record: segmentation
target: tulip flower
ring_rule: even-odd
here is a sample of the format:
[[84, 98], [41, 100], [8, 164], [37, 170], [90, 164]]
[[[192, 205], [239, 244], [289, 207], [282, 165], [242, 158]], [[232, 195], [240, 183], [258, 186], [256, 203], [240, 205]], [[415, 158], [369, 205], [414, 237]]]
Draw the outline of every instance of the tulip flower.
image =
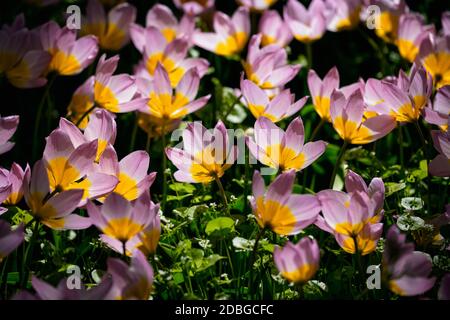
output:
[[362, 0], [325, 0], [326, 11], [327, 29], [333, 32], [337, 32], [345, 30], [350, 30], [356, 28], [360, 20], [360, 16], [362, 4]]
[[311, 43], [321, 38], [326, 31], [325, 6], [323, 0], [313, 0], [310, 4], [308, 10], [302, 4], [296, 0], [289, 0], [284, 8], [283, 13], [284, 19], [291, 31], [294, 37], [299, 41], [305, 43]]
[[183, 10], [186, 14], [193, 15], [198, 15], [206, 12], [210, 10], [214, 7], [215, 1], [216, 0], [173, 0], [174, 3], [176, 7]]
[[436, 93], [432, 107], [424, 108], [424, 118], [428, 123], [436, 125], [440, 127], [444, 131], [448, 131], [448, 122], [450, 118], [450, 85], [442, 87]]
[[331, 122], [330, 107], [331, 94], [332, 94], [334, 90], [338, 90], [340, 80], [339, 73], [336, 67], [333, 67], [325, 76], [322, 81], [314, 70], [310, 69], [308, 73], [308, 78], [307, 78], [309, 90], [313, 101], [314, 107], [316, 111], [323, 121]]
[[195, 68], [201, 78], [205, 74], [208, 68], [209, 62], [204, 59], [196, 58], [185, 58], [190, 45], [186, 37], [176, 39], [171, 42], [167, 41], [163, 33], [155, 27], [150, 26], [143, 30], [136, 25], [132, 25], [131, 30], [131, 34], [132, 40], [135, 46], [143, 55], [143, 60], [139, 63], [135, 69], [135, 76], [153, 79], [158, 62], [164, 67], [168, 74], [172, 87], [176, 87], [181, 79], [188, 70]]
[[124, 47], [129, 42], [130, 38], [129, 32], [130, 24], [135, 21], [137, 11], [135, 7], [127, 3], [120, 4], [116, 6], [109, 11], [107, 16], [101, 3], [97, 0], [89, 0], [87, 5], [86, 16], [82, 18], [81, 33], [83, 35], [93, 35], [97, 37], [100, 47], [105, 50], [117, 51]]
[[[26, 167], [24, 171], [18, 164], [14, 162], [11, 167], [10, 172], [4, 169], [0, 169], [3, 173], [7, 175], [7, 179], [11, 184], [11, 188], [7, 197], [3, 202], [3, 204], [10, 205], [16, 205], [20, 202], [23, 197], [24, 187], [23, 189], [23, 185], [26, 175], [29, 179], [30, 172], [30, 168], [27, 163]], [[0, 200], [2, 198], [0, 195]]]
[[148, 101], [146, 98], [136, 98], [137, 88], [134, 77], [126, 74], [112, 75], [118, 66], [119, 56], [117, 55], [107, 60], [105, 54], [100, 57], [97, 67], [95, 76], [88, 78], [86, 82], [79, 88], [76, 91], [69, 106], [70, 121], [76, 121], [76, 125], [82, 128], [88, 123], [84, 120], [93, 112], [96, 107], [105, 109], [113, 113], [123, 113], [137, 110], [145, 106]]
[[221, 12], [216, 12], [214, 16], [214, 32], [198, 32], [193, 35], [193, 40], [196, 45], [206, 50], [214, 53], [218, 55], [229, 57], [234, 55], [238, 55], [244, 48], [248, 40], [250, 33], [250, 21], [248, 9], [244, 7], [241, 7], [230, 17]]
[[266, 192], [264, 181], [260, 173], [255, 171], [252, 184], [253, 195], [250, 201], [252, 209], [258, 223], [261, 228], [268, 228], [280, 235], [293, 235], [297, 234], [303, 229], [315, 222], [320, 211], [320, 205], [315, 195], [302, 195], [292, 194], [292, 189], [295, 177], [295, 171], [291, 170], [281, 174], [271, 183]]
[[432, 270], [432, 263], [431, 259], [427, 254], [418, 251], [414, 251], [414, 243], [406, 243], [406, 235], [400, 233], [397, 227], [394, 224], [388, 231], [386, 236], [385, 247], [383, 254], [383, 260], [382, 265], [383, 277], [386, 281], [390, 290], [395, 293], [401, 296], [416, 296], [424, 293], [432, 288], [436, 279], [428, 276]]
[[346, 98], [343, 93], [335, 90], [331, 97], [331, 102], [330, 113], [333, 126], [338, 134], [346, 143], [357, 144], [366, 144], [377, 140], [383, 137], [393, 130], [396, 126], [395, 117], [388, 115], [379, 115], [366, 119], [363, 117], [365, 110], [362, 94], [360, 90], [356, 91]]
[[[8, 198], [11, 193], [12, 187], [12, 183], [10, 180], [9, 173], [7, 170], [0, 168], [0, 204], [1, 204]], [[8, 209], [0, 206], [0, 215], [6, 212], [7, 212]]]
[[[190, 39], [195, 29], [195, 20], [193, 16], [189, 15], [184, 15], [179, 22], [172, 12], [169, 7], [161, 4], [156, 4], [147, 12], [146, 19], [146, 28], [153, 27], [159, 30], [164, 37], [168, 44], [177, 38], [185, 38]], [[132, 24], [131, 31], [131, 35], [135, 44], [144, 45], [145, 43], [145, 28], [142, 27], [136, 24]], [[142, 47], [137, 49], [142, 52]]]
[[421, 43], [417, 58], [421, 63], [428, 73], [430, 73], [433, 78], [434, 85], [437, 89], [450, 84], [450, 36], [439, 37], [430, 33]]
[[331, 190], [320, 191], [317, 196], [321, 204], [323, 217], [319, 216], [316, 225], [323, 230], [334, 235], [336, 240], [343, 250], [352, 254], [360, 253], [362, 255], [366, 255], [374, 251], [381, 236], [383, 224], [379, 222], [382, 216], [376, 214], [376, 208], [378, 204], [379, 194], [375, 198], [370, 198], [366, 193], [358, 191], [347, 193]]
[[13, 148], [14, 144], [14, 143], [9, 141], [16, 131], [19, 123], [19, 116], [14, 115], [16, 116], [1, 117], [0, 115], [0, 155], [9, 151]]
[[103, 234], [101, 238], [107, 244], [112, 243], [113, 245], [118, 242], [122, 244], [122, 248], [121, 253], [126, 254], [126, 247], [127, 243], [141, 232], [151, 223], [153, 216], [151, 213], [151, 203], [148, 191], [144, 193], [132, 203], [118, 193], [111, 193], [106, 199], [100, 208], [91, 202], [86, 203], [89, 216], [92, 222]]
[[247, 137], [246, 142], [249, 149], [253, 156], [266, 166], [284, 171], [294, 170], [299, 171], [307, 167], [320, 157], [325, 151], [327, 143], [323, 141], [317, 141], [304, 144], [304, 127], [301, 118], [297, 118], [289, 124], [285, 132], [268, 119], [264, 117], [260, 117], [255, 123], [255, 141]]
[[224, 175], [225, 171], [230, 168], [237, 158], [237, 146], [233, 146], [229, 140], [227, 130], [223, 123], [220, 120], [216, 125], [212, 133], [207, 131], [208, 130], [199, 123], [189, 123], [183, 133], [183, 149], [173, 148], [166, 148], [166, 154], [169, 159], [178, 170], [174, 174], [175, 179], [180, 182], [199, 183], [208, 183], [212, 181], [220, 182], [220, 178]]
[[247, 59], [243, 64], [247, 78], [263, 89], [273, 89], [282, 87], [296, 76], [302, 65], [290, 65], [287, 61], [287, 54], [285, 50], [275, 45], [266, 46], [261, 49], [260, 46], [262, 35], [254, 35], [250, 41], [247, 57]]
[[434, 25], [425, 26], [423, 16], [419, 14], [413, 13], [408, 13], [401, 16], [399, 22], [399, 26], [397, 44], [401, 56], [410, 62], [414, 62], [418, 54], [421, 43], [430, 33], [434, 33]]
[[398, 29], [400, 16], [408, 11], [407, 4], [406, 6], [405, 0], [394, 1], [386, 0], [369, 0], [370, 5], [375, 5], [379, 7], [381, 11], [379, 16], [376, 18], [377, 24], [375, 30], [376, 35], [385, 41], [391, 43], [395, 43], [398, 37]]
[[98, 172], [108, 175], [117, 177], [118, 183], [112, 191], [122, 196], [128, 201], [132, 201], [142, 196], [152, 185], [156, 177], [157, 172], [147, 173], [150, 162], [150, 158], [147, 152], [143, 151], [136, 151], [131, 153], [125, 157], [119, 162], [115, 150], [110, 146], [108, 146], [103, 153], [98, 166]]
[[299, 285], [304, 284], [310, 280], [311, 280], [319, 268], [320, 252], [317, 241], [308, 237], [305, 237], [296, 244], [288, 241], [285, 246], [281, 248], [277, 246], [275, 247], [273, 255], [275, 264], [281, 275], [289, 281]]
[[294, 94], [291, 94], [289, 89], [283, 91], [271, 99], [269, 98], [268, 94], [254, 83], [252, 81], [241, 79], [241, 91], [243, 96], [250, 111], [256, 119], [263, 117], [270, 119], [271, 121], [275, 123], [293, 115], [300, 111], [307, 101], [308, 97], [304, 97], [296, 102]]
[[[138, 249], [146, 256], [156, 253], [161, 231], [160, 218], [158, 213], [160, 206], [159, 204], [154, 204], [149, 198], [145, 198], [146, 210], [150, 216], [147, 226], [128, 241], [126, 243], [125, 248], [127, 256], [131, 256], [134, 251]], [[123, 253], [123, 243], [117, 239], [104, 234], [99, 237], [108, 247], [120, 253]], [[144, 197], [149, 197], [148, 192], [146, 192]]]
[[52, 229], [59, 230], [75, 230], [88, 228], [91, 224], [90, 219], [72, 213], [79, 205], [83, 197], [83, 190], [79, 189], [75, 189], [59, 192], [51, 191], [46, 167], [43, 160], [39, 160], [34, 164], [31, 177], [25, 175], [24, 184], [24, 194], [25, 200], [32, 214], [43, 224]]
[[83, 143], [75, 147], [71, 140], [71, 136], [60, 128], [57, 128], [47, 137], [44, 152], [43, 162], [48, 172], [49, 187], [52, 192], [58, 192], [73, 189], [81, 189], [84, 191], [80, 205], [82, 205], [89, 199], [95, 199], [104, 196], [113, 190], [119, 182], [115, 176], [102, 173], [95, 171], [94, 162], [97, 156], [98, 144], [98, 139]]
[[437, 131], [433, 131], [431, 132], [435, 149], [439, 152], [439, 155], [434, 158], [429, 164], [429, 171], [431, 175], [442, 177], [450, 177], [450, 131], [445, 132]]
[[61, 75], [75, 75], [80, 73], [93, 62], [97, 55], [98, 51], [98, 42], [96, 36], [88, 35], [77, 40], [75, 30], [70, 30], [66, 27], [62, 28], [54, 21], [50, 21], [39, 28], [40, 41], [43, 48], [46, 51], [50, 54], [52, 58], [48, 67], [48, 72], [55, 72]]
[[138, 91], [145, 97], [149, 98], [147, 106], [139, 111], [149, 115], [153, 126], [160, 127], [162, 132], [166, 133], [171, 126], [171, 123], [176, 122], [180, 120], [187, 115], [200, 109], [205, 106], [210, 97], [210, 95], [194, 100], [197, 94], [200, 82], [200, 78], [196, 69], [191, 69], [187, 71], [175, 88], [175, 93], [172, 88], [168, 74], [162, 65], [158, 63], [155, 72], [153, 80], [149, 80], [144, 78], [137, 78]]
[[18, 226], [13, 232], [9, 223], [0, 219], [0, 262], [13, 251], [23, 242], [24, 238], [24, 226], [22, 225]]
[[369, 105], [368, 110], [381, 114], [390, 115], [395, 117], [396, 121], [403, 122], [413, 122], [417, 121], [428, 103], [433, 89], [432, 80], [428, 73], [422, 67], [418, 68], [413, 67], [409, 77], [401, 70], [396, 83], [371, 79], [368, 80], [365, 88], [365, 98]]
[[110, 292], [113, 285], [113, 281], [111, 276], [105, 277], [98, 285], [88, 290], [84, 285], [79, 288], [71, 288], [67, 285], [71, 282], [69, 278], [65, 278], [60, 281], [56, 287], [32, 275], [31, 284], [36, 293], [32, 294], [24, 290], [20, 292], [13, 297], [13, 300], [111, 300]]
[[93, 113], [83, 133], [71, 122], [63, 118], [60, 119], [59, 128], [68, 135], [71, 141], [72, 145], [76, 148], [83, 144], [97, 140], [98, 143], [95, 162], [99, 162], [101, 156], [108, 145], [113, 145], [115, 141], [117, 132], [116, 123], [113, 114], [103, 109], [96, 109]]
[[12, 85], [18, 88], [29, 88], [42, 87], [47, 83], [47, 79], [42, 76], [47, 68], [51, 59], [51, 55], [43, 50], [39, 44], [39, 40], [36, 33], [27, 29], [24, 24], [24, 19], [23, 15], [18, 15], [11, 26], [3, 25], [0, 30], [0, 61], [3, 61], [0, 65], [0, 76], [5, 76]]
[[261, 42], [262, 46], [265, 46], [274, 44], [279, 46], [283, 48], [289, 45], [292, 40], [293, 36], [287, 24], [276, 10], [268, 10], [264, 12], [259, 23], [259, 32], [262, 36]]
[[119, 259], [109, 258], [107, 262], [108, 268], [108, 273], [112, 275], [113, 281], [113, 286], [110, 293], [116, 300], [148, 300], [152, 290], [153, 280], [153, 269], [146, 259], [146, 257], [137, 249], [133, 254], [129, 267], [126, 263]]
[[248, 8], [251, 10], [259, 12], [265, 11], [267, 9], [279, 0], [237, 0], [238, 4], [239, 4]]

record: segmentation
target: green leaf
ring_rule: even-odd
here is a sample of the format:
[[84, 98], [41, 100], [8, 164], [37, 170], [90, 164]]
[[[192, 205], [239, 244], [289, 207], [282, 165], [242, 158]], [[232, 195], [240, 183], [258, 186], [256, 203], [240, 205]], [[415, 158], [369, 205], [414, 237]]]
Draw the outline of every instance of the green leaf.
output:
[[237, 103], [233, 105], [232, 110], [231, 110], [226, 118], [227, 121], [234, 124], [239, 124], [243, 122], [246, 119], [247, 115], [246, 110], [238, 103]]
[[391, 182], [387, 182], [385, 183], [386, 197], [387, 197], [395, 193], [404, 189], [405, 189], [406, 185], [405, 183], [397, 183]]
[[234, 231], [234, 220], [228, 217], [220, 217], [210, 221], [207, 223], [205, 231], [207, 235], [212, 236], [220, 237], [224, 237], [230, 234]]
[[19, 282], [19, 272], [9, 272], [7, 275], [7, 283], [10, 284], [15, 284]]
[[175, 283], [176, 284], [180, 284], [184, 282], [184, 277], [182, 273], [174, 273], [173, 275], [173, 279]]
[[203, 259], [202, 262], [201, 267], [196, 270], [198, 272], [200, 272], [207, 269], [211, 267], [218, 261], [222, 259], [224, 259], [225, 258], [217, 254], [213, 254]]
[[194, 193], [196, 189], [194, 185], [186, 183], [177, 183], [179, 182], [171, 184], [170, 183], [169, 188], [172, 190], [180, 194], [192, 194]]

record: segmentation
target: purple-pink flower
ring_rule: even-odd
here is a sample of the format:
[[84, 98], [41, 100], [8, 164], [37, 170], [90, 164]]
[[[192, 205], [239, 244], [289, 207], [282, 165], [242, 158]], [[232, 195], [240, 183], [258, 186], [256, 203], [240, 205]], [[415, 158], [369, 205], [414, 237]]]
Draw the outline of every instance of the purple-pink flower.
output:
[[24, 227], [22, 224], [13, 230], [11, 230], [11, 226], [7, 221], [0, 220], [0, 262], [13, 251], [23, 242], [24, 238]]
[[262, 14], [259, 24], [259, 32], [262, 36], [261, 42], [262, 46], [265, 46], [274, 44], [280, 47], [286, 47], [293, 40], [293, 36], [287, 24], [276, 10], [267, 10]]
[[434, 147], [439, 153], [429, 164], [429, 171], [431, 175], [442, 177], [450, 177], [450, 131], [444, 132], [434, 130], [431, 133], [433, 139]]
[[323, 0], [313, 0], [310, 4], [308, 10], [302, 4], [296, 0], [289, 0], [285, 7], [283, 12], [284, 16], [284, 19], [288, 25], [294, 37], [299, 41], [305, 43], [311, 43], [321, 38], [326, 30], [325, 5]]
[[14, 144], [14, 143], [9, 141], [12, 137], [16, 131], [19, 123], [19, 116], [15, 115], [14, 116], [2, 117], [0, 115], [0, 155], [7, 152], [13, 148]]

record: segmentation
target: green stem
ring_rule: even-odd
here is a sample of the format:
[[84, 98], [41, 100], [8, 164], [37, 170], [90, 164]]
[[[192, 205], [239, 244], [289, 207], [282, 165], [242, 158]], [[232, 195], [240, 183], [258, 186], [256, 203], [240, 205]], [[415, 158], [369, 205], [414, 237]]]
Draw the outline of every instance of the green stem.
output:
[[329, 188], [332, 189], [334, 184], [337, 173], [337, 171], [341, 163], [347, 147], [349, 143], [347, 142], [349, 141], [344, 140], [344, 142], [339, 152], [338, 157], [334, 166], [330, 182]]
[[50, 89], [53, 84], [57, 74], [53, 74], [47, 84], [46, 88], [40, 102], [38, 106], [34, 127], [33, 141], [32, 150], [32, 159], [36, 160], [39, 136], [39, 128], [42, 117], [43, 108], [48, 95], [49, 95]]
[[253, 299], [254, 290], [253, 271], [253, 266], [256, 258], [259, 242], [263, 235], [265, 231], [265, 228], [262, 228], [258, 233], [256, 237], [254, 245], [250, 260], [249, 269], [250, 267], [249, 283], [248, 287], [250, 295], [250, 298]]
[[166, 204], [167, 192], [167, 178], [166, 174], [167, 166], [167, 158], [165, 152], [166, 144], [166, 140], [165, 129], [163, 125], [162, 130], [162, 156], [163, 186], [163, 192], [161, 206], [161, 210], [164, 212]]
[[[428, 155], [427, 144], [427, 140], [426, 140], [420, 127], [419, 121], [415, 121], [414, 123], [417, 130], [419, 134], [421, 140], [423, 151], [427, 165], [427, 169], [428, 171], [430, 161]], [[431, 181], [429, 173], [427, 172], [426, 180], [427, 184], [427, 204], [428, 212], [430, 215], [431, 211], [431, 196], [430, 191], [431, 185]]]
[[93, 106], [86, 111], [76, 123], [76, 126], [79, 127], [79, 126], [86, 117], [98, 106], [95, 103]]
[[404, 165], [404, 140], [402, 126], [399, 125], [398, 130], [399, 135], [400, 153], [400, 161], [401, 167], [404, 173], [405, 170]]
[[137, 134], [138, 126], [138, 115], [139, 114], [135, 113], [135, 121], [133, 126], [133, 130], [132, 132], [130, 145], [129, 152], [131, 153], [134, 149]]
[[308, 68], [311, 69], [312, 69], [313, 63], [313, 56], [312, 43], [306, 43], [306, 53], [308, 64]]
[[24, 255], [22, 263], [21, 282], [21, 286], [22, 288], [26, 287], [27, 282], [29, 274], [29, 268], [27, 267], [28, 261], [33, 255], [33, 252], [35, 244], [37, 238], [37, 234], [39, 230], [39, 221], [35, 220], [35, 224], [31, 238]]
[[221, 196], [223, 203], [224, 206], [227, 213], [228, 213], [228, 203], [225, 191], [219, 177], [216, 174], [214, 177], [219, 189], [219, 192]]
[[320, 131], [320, 130], [326, 122], [324, 119], [321, 119], [321, 120], [318, 125], [317, 125], [312, 133], [310, 138], [309, 141], [314, 141], [314, 140]]
[[151, 139], [151, 138], [150, 134], [147, 134], [147, 138], [145, 150], [148, 152], [146, 153], [150, 153]]

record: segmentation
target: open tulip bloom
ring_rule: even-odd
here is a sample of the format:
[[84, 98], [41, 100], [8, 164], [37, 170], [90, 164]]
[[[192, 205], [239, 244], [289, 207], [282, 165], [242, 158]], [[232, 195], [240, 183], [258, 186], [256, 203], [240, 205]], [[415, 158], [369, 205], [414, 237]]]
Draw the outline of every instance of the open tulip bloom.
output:
[[254, 171], [252, 186], [253, 195], [250, 200], [252, 209], [258, 223], [261, 228], [267, 228], [280, 235], [293, 235], [297, 234], [303, 229], [315, 222], [320, 211], [320, 205], [318, 199], [313, 195], [302, 195], [292, 194], [292, 189], [295, 177], [295, 171], [292, 170], [281, 174], [271, 183], [266, 192], [264, 181], [259, 171]]
[[326, 11], [327, 29], [334, 32], [353, 29], [356, 28], [360, 21], [360, 16], [362, 5], [362, 0], [325, 0]]
[[324, 153], [327, 143], [322, 141], [311, 142], [304, 144], [304, 128], [301, 118], [297, 118], [290, 123], [285, 132], [278, 127], [265, 117], [260, 117], [255, 123], [254, 131], [255, 135], [254, 140], [246, 138], [247, 145], [252, 155], [265, 165], [269, 167], [283, 171], [287, 171], [292, 170], [299, 171], [309, 166]]
[[250, 35], [250, 21], [248, 9], [244, 7], [241, 7], [230, 17], [221, 12], [216, 12], [214, 16], [214, 32], [196, 32], [193, 37], [193, 40], [196, 45], [215, 54], [228, 57], [239, 54], [244, 48]]
[[410, 62], [414, 62], [419, 52], [420, 46], [423, 40], [427, 38], [429, 33], [435, 33], [433, 25], [426, 26], [424, 23], [424, 17], [418, 14], [412, 13], [406, 13], [401, 16], [399, 22], [399, 27], [397, 45], [401, 56]]
[[122, 48], [129, 42], [130, 38], [129, 32], [130, 24], [134, 22], [136, 17], [136, 8], [128, 3], [123, 3], [116, 6], [109, 11], [107, 15], [106, 14], [102, 4], [97, 0], [88, 0], [86, 16], [82, 18], [81, 34], [85, 35], [90, 34], [97, 37], [101, 48], [107, 50], [116, 51]]
[[[11, 185], [7, 190], [3, 187], [0, 193], [0, 202], [6, 205], [16, 205], [20, 202], [23, 197], [23, 185], [26, 175], [29, 180], [30, 168], [28, 164], [26, 165], [25, 170], [20, 167], [17, 163], [12, 163], [10, 171], [0, 168], [3, 177], [0, 180], [6, 179], [7, 184], [3, 183], [3, 185]], [[0, 209], [0, 215], [1, 213], [1, 207]]]
[[321, 38], [326, 30], [325, 5], [322, 0], [313, 0], [310, 4], [308, 10], [301, 3], [296, 0], [289, 0], [284, 9], [284, 19], [288, 25], [294, 37], [299, 41], [305, 43], [311, 43]]
[[289, 281], [299, 285], [305, 284], [308, 281], [313, 277], [319, 268], [320, 250], [317, 241], [308, 237], [305, 237], [296, 244], [288, 241], [284, 247], [276, 247], [273, 254], [275, 264], [283, 277]]
[[15, 116], [1, 117], [0, 115], [0, 155], [9, 151], [13, 148], [14, 144], [14, 143], [9, 141], [12, 137], [16, 131], [19, 123], [19, 116]]
[[259, 33], [262, 34], [261, 44], [264, 46], [275, 44], [281, 47], [286, 47], [293, 40], [293, 36], [286, 22], [283, 21], [283, 19], [277, 11], [273, 10], [266, 10], [263, 14], [260, 20], [259, 27]]
[[430, 33], [421, 43], [419, 53], [417, 58], [426, 70], [430, 73], [433, 78], [433, 83], [437, 89], [450, 84], [450, 35], [440, 37]]
[[287, 54], [285, 50], [276, 45], [271, 45], [260, 48], [262, 36], [259, 34], [252, 37], [249, 44], [249, 47], [246, 61], [243, 64], [247, 78], [263, 89], [274, 89], [282, 87], [294, 78], [300, 70], [301, 65], [291, 65], [287, 63]]
[[215, 1], [216, 0], [173, 0], [174, 3], [176, 7], [182, 9], [186, 14], [193, 15], [198, 15], [206, 12], [210, 10], [214, 7]]
[[450, 177], [450, 131], [445, 132], [437, 131], [432, 131], [431, 133], [433, 140], [435, 149], [440, 153], [429, 163], [429, 171], [431, 175], [443, 177]]
[[13, 251], [23, 242], [24, 238], [24, 226], [22, 225], [18, 226], [15, 230], [11, 230], [10, 224], [6, 221], [0, 220], [0, 262]]
[[339, 73], [336, 67], [331, 68], [323, 79], [322, 81], [314, 70], [310, 69], [308, 73], [308, 85], [309, 89], [313, 102], [316, 111], [323, 121], [331, 122], [330, 110], [331, 96], [334, 90], [338, 90], [340, 81]]
[[440, 127], [444, 131], [448, 131], [448, 122], [450, 118], [450, 84], [439, 89], [436, 94], [433, 102], [432, 107], [424, 108], [423, 112], [424, 118], [428, 123], [436, 125]]
[[375, 32], [377, 36], [378, 36], [386, 42], [391, 43], [395, 43], [398, 37], [399, 20], [402, 14], [406, 13], [408, 10], [405, 0], [394, 1], [386, 0], [370, 0], [366, 2], [370, 5], [375, 5], [379, 7], [381, 11], [378, 19], [376, 25]]
[[66, 27], [62, 28], [56, 23], [54, 21], [50, 21], [39, 28], [40, 41], [43, 49], [50, 53], [52, 58], [48, 67], [48, 72], [55, 72], [61, 75], [75, 75], [80, 73], [93, 62], [97, 55], [98, 51], [98, 41], [95, 36], [89, 35], [76, 39], [76, 34], [75, 30], [71, 30]]
[[174, 174], [176, 181], [195, 183], [208, 183], [215, 180], [216, 181], [224, 175], [225, 171], [233, 165], [237, 158], [237, 146], [233, 146], [229, 140], [227, 130], [222, 121], [219, 121], [212, 132], [208, 131], [201, 123], [189, 123], [183, 131], [183, 149], [175, 148], [166, 148], [166, 154], [169, 159], [178, 170]]

